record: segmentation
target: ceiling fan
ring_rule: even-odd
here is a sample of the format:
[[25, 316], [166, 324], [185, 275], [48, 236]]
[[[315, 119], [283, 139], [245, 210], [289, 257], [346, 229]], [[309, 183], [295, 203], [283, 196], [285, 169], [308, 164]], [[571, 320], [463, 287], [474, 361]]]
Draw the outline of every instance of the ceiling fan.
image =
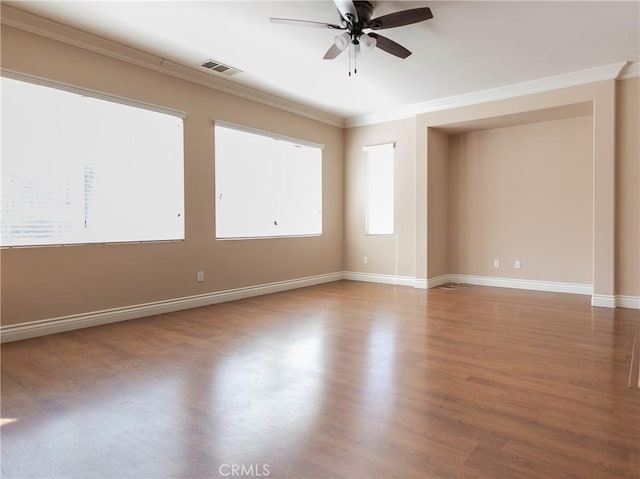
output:
[[343, 33], [335, 37], [334, 44], [328, 49], [323, 58], [328, 59], [334, 59], [348, 47], [353, 46], [354, 52], [370, 50], [376, 47], [386, 52], [403, 59], [411, 55], [411, 51], [392, 40], [369, 30], [378, 30], [403, 26], [424, 21], [433, 18], [430, 8], [426, 7], [400, 11], [375, 18], [371, 18], [373, 13], [373, 3], [368, 1], [334, 0], [335, 4], [340, 15], [340, 24], [334, 24], [312, 21], [278, 18], [270, 18], [270, 22], [290, 25], [323, 28], [344, 31]]

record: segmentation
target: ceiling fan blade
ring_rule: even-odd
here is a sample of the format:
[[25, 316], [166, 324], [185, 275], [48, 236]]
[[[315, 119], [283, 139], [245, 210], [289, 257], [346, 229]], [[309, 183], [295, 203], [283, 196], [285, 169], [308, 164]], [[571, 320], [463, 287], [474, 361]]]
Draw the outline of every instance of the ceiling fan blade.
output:
[[333, 44], [332, 45], [329, 49], [328, 49], [323, 58], [324, 59], [333, 59], [340, 55], [344, 50], [340, 49], [337, 45]]
[[368, 34], [369, 36], [376, 39], [376, 47], [386, 52], [401, 58], [403, 59], [408, 57], [412, 52], [396, 42], [388, 38], [372, 32]]
[[401, 11], [393, 13], [372, 19], [367, 23], [366, 27], [374, 30], [397, 27], [420, 22], [433, 18], [433, 15], [429, 7], [422, 7], [424, 8], [419, 8]]
[[343, 30], [347, 28], [339, 25], [338, 25], [312, 21], [301, 20], [280, 18], [270, 18], [269, 20], [273, 23], [283, 24], [287, 25], [308, 27], [325, 28], [337, 30]]
[[357, 10], [353, 1], [351, 0], [334, 0], [334, 2], [343, 19], [349, 23], [358, 23], [358, 15]]

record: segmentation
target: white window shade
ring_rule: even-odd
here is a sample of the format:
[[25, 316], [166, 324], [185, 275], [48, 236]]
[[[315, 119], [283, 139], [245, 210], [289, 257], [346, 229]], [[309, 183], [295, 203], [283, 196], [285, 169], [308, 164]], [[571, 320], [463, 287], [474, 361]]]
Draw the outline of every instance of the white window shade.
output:
[[394, 234], [394, 143], [373, 146], [366, 146], [364, 150], [365, 170], [365, 211], [366, 217], [365, 221], [366, 235], [381, 235]]
[[318, 235], [322, 234], [322, 150], [320, 145], [222, 123], [215, 123], [215, 139], [216, 237], [220, 239]]
[[176, 116], [2, 77], [2, 205], [1, 232], [2, 246], [28, 246], [81, 243], [174, 240], [184, 238], [183, 119]]

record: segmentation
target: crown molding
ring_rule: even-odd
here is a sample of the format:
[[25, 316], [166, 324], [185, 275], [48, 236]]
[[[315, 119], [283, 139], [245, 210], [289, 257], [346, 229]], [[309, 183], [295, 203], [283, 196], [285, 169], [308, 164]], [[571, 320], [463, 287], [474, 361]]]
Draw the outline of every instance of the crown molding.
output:
[[606, 80], [616, 79], [623, 80], [640, 76], [640, 62], [622, 62], [514, 84], [402, 106], [396, 109], [353, 117], [345, 119], [339, 116], [215, 76], [209, 73], [143, 51], [30, 13], [3, 3], [1, 18], [2, 24], [123, 61], [212, 89], [295, 114], [337, 127], [356, 127], [414, 117], [419, 114], [505, 99]]
[[617, 79], [620, 80], [624, 80], [633, 78], [640, 77], [640, 62], [629, 62], [626, 66], [620, 73]]
[[146, 67], [159, 67], [161, 62], [162, 58], [122, 44], [104, 38], [93, 34], [76, 29], [4, 4], [1, 8], [1, 24], [6, 25], [54, 40], [95, 52], [113, 58]]
[[225, 93], [229, 94], [338, 127], [344, 127], [344, 119], [333, 114], [267, 93], [218, 77], [213, 74], [198, 70], [117, 42], [53, 21], [4, 4], [1, 7], [1, 24], [15, 28], [129, 63]]
[[420, 114], [500, 100], [559, 89], [606, 80], [618, 79], [624, 70], [624, 77], [631, 71], [637, 70], [638, 63], [620, 62], [611, 64], [549, 77], [464, 94], [436, 99], [405, 106], [398, 109], [349, 118], [345, 121], [345, 127], [355, 127], [409, 118]]

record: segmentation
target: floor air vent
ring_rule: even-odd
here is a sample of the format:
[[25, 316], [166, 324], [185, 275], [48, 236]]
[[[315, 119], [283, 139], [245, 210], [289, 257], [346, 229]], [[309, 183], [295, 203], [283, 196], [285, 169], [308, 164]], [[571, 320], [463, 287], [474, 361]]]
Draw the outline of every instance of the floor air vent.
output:
[[207, 60], [203, 62], [202, 61], [201, 66], [205, 68], [215, 72], [225, 74], [223, 75], [231, 76], [241, 72], [241, 70], [237, 69], [221, 63], [214, 60]]

